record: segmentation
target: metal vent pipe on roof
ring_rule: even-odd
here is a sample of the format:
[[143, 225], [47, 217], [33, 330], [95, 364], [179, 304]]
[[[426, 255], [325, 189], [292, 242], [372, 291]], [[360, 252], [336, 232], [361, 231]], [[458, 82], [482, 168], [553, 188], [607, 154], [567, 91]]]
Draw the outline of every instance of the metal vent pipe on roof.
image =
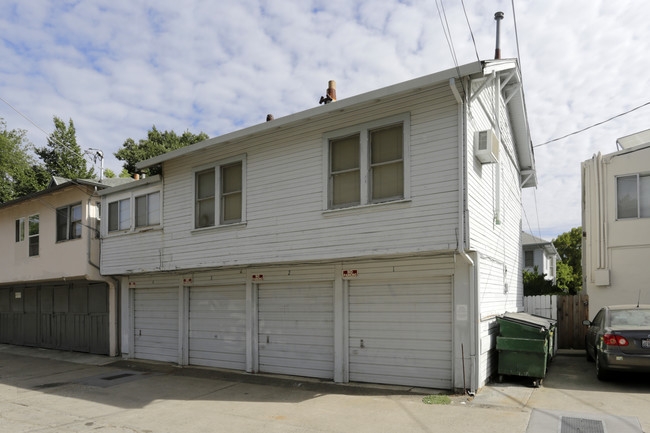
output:
[[501, 59], [500, 40], [500, 23], [501, 21], [504, 17], [504, 13], [500, 11], [495, 13], [494, 18], [496, 21], [496, 38], [495, 59]]

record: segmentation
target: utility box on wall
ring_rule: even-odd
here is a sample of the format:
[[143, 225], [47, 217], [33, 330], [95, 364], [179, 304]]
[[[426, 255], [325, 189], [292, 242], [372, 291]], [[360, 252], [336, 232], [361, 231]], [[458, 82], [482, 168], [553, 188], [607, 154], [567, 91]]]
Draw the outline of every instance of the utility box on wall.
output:
[[491, 163], [495, 163], [498, 161], [499, 147], [499, 141], [492, 129], [479, 131], [475, 132], [475, 138], [474, 142], [475, 146], [475, 156], [482, 164]]

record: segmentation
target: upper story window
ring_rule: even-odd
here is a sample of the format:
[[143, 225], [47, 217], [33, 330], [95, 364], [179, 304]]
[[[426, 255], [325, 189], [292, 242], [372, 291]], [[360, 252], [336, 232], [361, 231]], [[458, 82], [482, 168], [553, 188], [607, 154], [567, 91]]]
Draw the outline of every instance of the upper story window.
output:
[[333, 209], [400, 200], [409, 196], [407, 175], [408, 165], [405, 157], [408, 153], [409, 144], [410, 124], [408, 115], [401, 115], [326, 134], [328, 186], [327, 208]]
[[635, 174], [635, 175], [617, 177], [617, 219], [640, 218], [645, 218], [650, 217], [650, 175]]
[[130, 229], [130, 198], [109, 202], [108, 209], [109, 207], [108, 218], [108, 231], [110, 232]]
[[156, 192], [148, 194], [135, 197], [135, 227], [141, 227], [161, 224], [160, 223], [160, 192]]
[[29, 216], [28, 221], [29, 230], [28, 234], [29, 238], [29, 256], [39, 256], [39, 234], [40, 230], [39, 225], [39, 214]]
[[194, 214], [195, 228], [201, 228], [238, 223], [244, 221], [245, 209], [245, 161], [243, 156], [218, 163], [207, 168], [203, 167], [195, 171], [195, 209]]
[[526, 251], [524, 252], [525, 258], [525, 262], [524, 266], [528, 268], [530, 268], [534, 267], [534, 251]]
[[25, 237], [25, 218], [24, 217], [17, 219], [15, 222], [15, 240], [16, 242], [20, 242], [24, 241]]
[[56, 240], [59, 241], [81, 238], [82, 228], [82, 212], [81, 203], [76, 204], [58, 208], [56, 211]]

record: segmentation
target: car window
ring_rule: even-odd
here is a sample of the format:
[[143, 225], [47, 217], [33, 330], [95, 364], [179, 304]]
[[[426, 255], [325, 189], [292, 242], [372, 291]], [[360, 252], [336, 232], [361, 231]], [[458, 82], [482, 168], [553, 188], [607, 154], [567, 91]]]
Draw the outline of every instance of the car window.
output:
[[650, 310], [631, 309], [633, 310], [620, 310], [610, 311], [610, 322], [611, 326], [629, 325], [638, 326], [650, 326]]
[[602, 327], [603, 323], [604, 316], [606, 311], [601, 309], [596, 316], [593, 321], [593, 326], [600, 327]]

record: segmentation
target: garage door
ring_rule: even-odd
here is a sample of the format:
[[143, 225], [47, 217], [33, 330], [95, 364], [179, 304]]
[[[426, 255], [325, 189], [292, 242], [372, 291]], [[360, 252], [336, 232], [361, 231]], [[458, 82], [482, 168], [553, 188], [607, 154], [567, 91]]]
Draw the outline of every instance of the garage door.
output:
[[349, 364], [350, 380], [355, 381], [429, 387], [446, 389], [451, 387], [451, 371], [452, 359], [451, 348], [451, 278], [415, 282], [375, 283], [369, 282], [351, 281], [349, 293]]
[[245, 306], [246, 294], [244, 283], [225, 286], [190, 288], [189, 321], [189, 364], [244, 370], [246, 359], [246, 313]]
[[179, 330], [178, 287], [153, 287], [151, 288], [136, 288], [134, 292], [134, 358], [172, 362], [179, 362], [178, 347]]
[[260, 284], [258, 295], [259, 321], [259, 371], [266, 372], [322, 378], [333, 378], [333, 287], [331, 282], [311, 282], [300, 284]]

